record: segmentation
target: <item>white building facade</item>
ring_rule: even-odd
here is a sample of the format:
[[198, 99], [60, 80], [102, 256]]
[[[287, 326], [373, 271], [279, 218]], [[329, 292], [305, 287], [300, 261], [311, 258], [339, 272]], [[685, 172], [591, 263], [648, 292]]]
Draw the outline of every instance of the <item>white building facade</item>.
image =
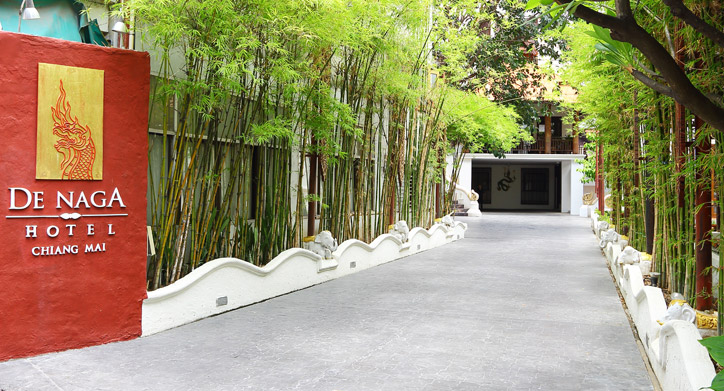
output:
[[[521, 211], [519, 210], [560, 212], [578, 215], [582, 202], [584, 191], [583, 175], [579, 169], [582, 165], [576, 161], [586, 156], [581, 154], [507, 154], [505, 158], [497, 158], [491, 154], [481, 153], [467, 153], [462, 160], [457, 180], [460, 188], [474, 190], [478, 195], [478, 203], [480, 210]], [[452, 164], [448, 164], [448, 176], [452, 173]], [[447, 162], [452, 163], [450, 157]]]

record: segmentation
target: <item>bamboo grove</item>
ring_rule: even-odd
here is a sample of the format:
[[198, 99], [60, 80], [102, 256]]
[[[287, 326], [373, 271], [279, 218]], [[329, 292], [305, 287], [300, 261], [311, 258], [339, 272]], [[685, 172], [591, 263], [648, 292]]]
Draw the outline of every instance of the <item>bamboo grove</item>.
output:
[[[147, 277], [149, 290], [170, 284], [210, 259], [233, 256], [261, 266], [290, 247], [300, 247], [309, 232], [305, 225], [309, 210], [318, 210], [316, 231], [329, 230], [340, 242], [353, 237], [368, 242], [388, 230], [388, 225], [403, 219], [411, 226], [428, 227], [446, 211], [444, 163], [452, 143], [467, 143], [459, 133], [448, 134], [446, 124], [465, 122], [456, 105], [444, 102], [450, 91], [431, 69], [432, 31], [432, 7], [425, 1], [364, 1], [218, 0], [158, 1], [128, 0], [120, 11], [133, 15], [146, 49], [152, 53], [152, 99], [149, 124], [149, 152], [148, 219], [156, 244], [156, 255], [149, 258]], [[514, 144], [521, 137], [513, 115], [506, 112], [503, 122], [513, 124], [489, 143]]]
[[[570, 65], [564, 73], [565, 79], [579, 90], [578, 108], [586, 118], [581, 123], [581, 131], [588, 129], [590, 137], [595, 139], [586, 165], [588, 177], [592, 182], [595, 160], [601, 162], [600, 172], [611, 195], [610, 219], [619, 232], [626, 234], [634, 248], [652, 253], [654, 271], [661, 273], [659, 286], [672, 293], [678, 291], [699, 307], [708, 307], [696, 298], [711, 300], [712, 291], [705, 292], [697, 288], [697, 280], [711, 277], [711, 267], [696, 275], [696, 246], [718, 245], [718, 240], [713, 240], [707, 222], [695, 220], [697, 213], [703, 208], [721, 209], [721, 201], [714, 196], [722, 193], [724, 181], [724, 153], [720, 147], [721, 133], [702, 122], [675, 101], [648, 88], [622, 71], [631, 61], [643, 64], [625, 44], [617, 43], [605, 44], [608, 39], [603, 31], [591, 32], [591, 26], [579, 22], [567, 32], [571, 51], [566, 55]], [[719, 93], [724, 76], [721, 70], [721, 54], [705, 41], [695, 39], [690, 28], [684, 28], [672, 19], [658, 18], [665, 12], [649, 2], [645, 6], [649, 16], [647, 30], [657, 32], [659, 39], [670, 44], [674, 54], [699, 88]], [[700, 240], [696, 238], [696, 226], [703, 230]], [[722, 297], [721, 284], [718, 288], [718, 297]]]

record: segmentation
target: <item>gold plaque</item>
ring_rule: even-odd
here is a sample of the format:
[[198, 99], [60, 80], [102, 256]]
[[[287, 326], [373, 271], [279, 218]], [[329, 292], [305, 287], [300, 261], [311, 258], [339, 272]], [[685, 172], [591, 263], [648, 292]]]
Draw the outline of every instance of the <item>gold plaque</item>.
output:
[[38, 104], [36, 166], [36, 179], [73, 180], [101, 180], [103, 176], [103, 117], [104, 71], [92, 69], [40, 63], [38, 71]]

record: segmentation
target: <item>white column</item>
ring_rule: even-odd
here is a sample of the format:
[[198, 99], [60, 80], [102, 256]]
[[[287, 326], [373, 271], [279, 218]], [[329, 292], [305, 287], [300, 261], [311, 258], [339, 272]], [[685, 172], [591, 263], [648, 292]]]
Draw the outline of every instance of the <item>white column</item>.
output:
[[446, 158], [445, 174], [446, 178], [450, 178], [452, 177], [453, 167], [453, 163], [454, 163], [452, 155], [447, 155]]
[[460, 170], [457, 183], [463, 188], [467, 191], [470, 191], [472, 184], [472, 159], [467, 154], [463, 159]]
[[[571, 189], [571, 170], [571, 160], [565, 160], [561, 162], [561, 212], [566, 213], [571, 212], [571, 196], [572, 198]], [[578, 212], [577, 208], [575, 212]]]

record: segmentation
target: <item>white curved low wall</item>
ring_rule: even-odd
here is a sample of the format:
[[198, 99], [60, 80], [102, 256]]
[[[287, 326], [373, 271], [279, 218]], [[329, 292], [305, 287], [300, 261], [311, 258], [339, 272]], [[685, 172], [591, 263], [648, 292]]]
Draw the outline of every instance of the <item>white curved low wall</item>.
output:
[[[621, 251], [620, 245], [609, 243], [604, 251], [614, 277], [628, 308], [655, 374], [664, 391], [695, 391], [710, 386], [715, 375], [715, 371], [706, 349], [698, 341], [701, 337], [695, 325], [681, 320], [668, 321], [660, 324], [666, 314], [667, 308], [661, 289], [644, 285], [641, 269], [636, 265], [617, 265], [616, 260]], [[592, 228], [595, 227], [596, 217], [592, 221]]]
[[353, 239], [341, 243], [333, 254], [333, 259], [325, 260], [307, 249], [295, 248], [284, 251], [263, 267], [257, 267], [245, 261], [234, 258], [221, 258], [206, 263], [173, 284], [148, 293], [148, 297], [143, 303], [142, 324], [143, 336], [149, 335], [217, 314], [298, 290], [458, 240], [464, 237], [468, 225], [456, 221], [452, 228], [437, 223], [428, 230], [418, 227], [411, 229], [406, 244], [389, 234], [382, 234], [369, 244]]

